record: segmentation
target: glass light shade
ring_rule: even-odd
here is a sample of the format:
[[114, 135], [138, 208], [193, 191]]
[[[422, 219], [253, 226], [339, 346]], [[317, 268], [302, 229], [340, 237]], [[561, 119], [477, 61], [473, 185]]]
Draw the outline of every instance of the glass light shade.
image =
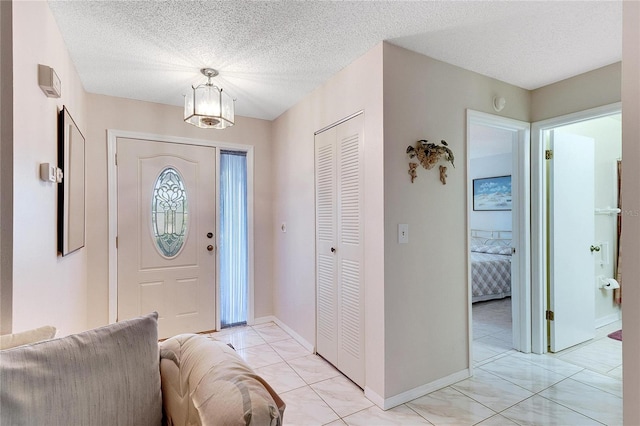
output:
[[223, 129], [234, 124], [234, 99], [221, 89], [214, 85], [207, 84], [203, 84], [192, 88], [185, 97], [184, 121], [201, 128], [206, 128]]

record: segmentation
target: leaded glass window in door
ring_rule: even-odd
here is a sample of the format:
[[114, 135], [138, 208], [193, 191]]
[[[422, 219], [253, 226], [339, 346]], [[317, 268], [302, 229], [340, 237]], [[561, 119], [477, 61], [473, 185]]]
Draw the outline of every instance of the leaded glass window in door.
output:
[[188, 230], [188, 219], [189, 213], [186, 190], [180, 173], [172, 167], [167, 167], [160, 174], [156, 180], [153, 190], [151, 215], [152, 229], [156, 247], [161, 254], [169, 259], [178, 255], [184, 244]]

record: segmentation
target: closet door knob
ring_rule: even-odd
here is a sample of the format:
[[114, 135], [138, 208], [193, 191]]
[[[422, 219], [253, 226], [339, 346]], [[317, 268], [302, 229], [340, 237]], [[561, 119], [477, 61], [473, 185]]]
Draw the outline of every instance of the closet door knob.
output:
[[213, 245], [208, 245], [207, 248], [208, 251], [213, 251], [214, 248]]
[[330, 249], [332, 253], [335, 253], [336, 251], [337, 250], [333, 247], [330, 248], [332, 249]]

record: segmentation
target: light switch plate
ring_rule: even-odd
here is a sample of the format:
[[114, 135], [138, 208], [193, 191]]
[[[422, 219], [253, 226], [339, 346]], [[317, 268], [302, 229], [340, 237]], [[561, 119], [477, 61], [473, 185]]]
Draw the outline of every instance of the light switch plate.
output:
[[409, 231], [408, 224], [399, 224], [398, 227], [398, 242], [401, 244], [407, 244], [409, 241], [409, 237], [408, 233]]

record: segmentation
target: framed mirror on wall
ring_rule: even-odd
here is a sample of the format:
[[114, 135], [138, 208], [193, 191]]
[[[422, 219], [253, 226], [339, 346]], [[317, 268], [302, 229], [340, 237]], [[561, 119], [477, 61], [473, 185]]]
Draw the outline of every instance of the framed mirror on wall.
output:
[[85, 241], [85, 139], [65, 105], [58, 115], [58, 166], [63, 172], [62, 182], [58, 184], [58, 251], [64, 256], [84, 247]]

